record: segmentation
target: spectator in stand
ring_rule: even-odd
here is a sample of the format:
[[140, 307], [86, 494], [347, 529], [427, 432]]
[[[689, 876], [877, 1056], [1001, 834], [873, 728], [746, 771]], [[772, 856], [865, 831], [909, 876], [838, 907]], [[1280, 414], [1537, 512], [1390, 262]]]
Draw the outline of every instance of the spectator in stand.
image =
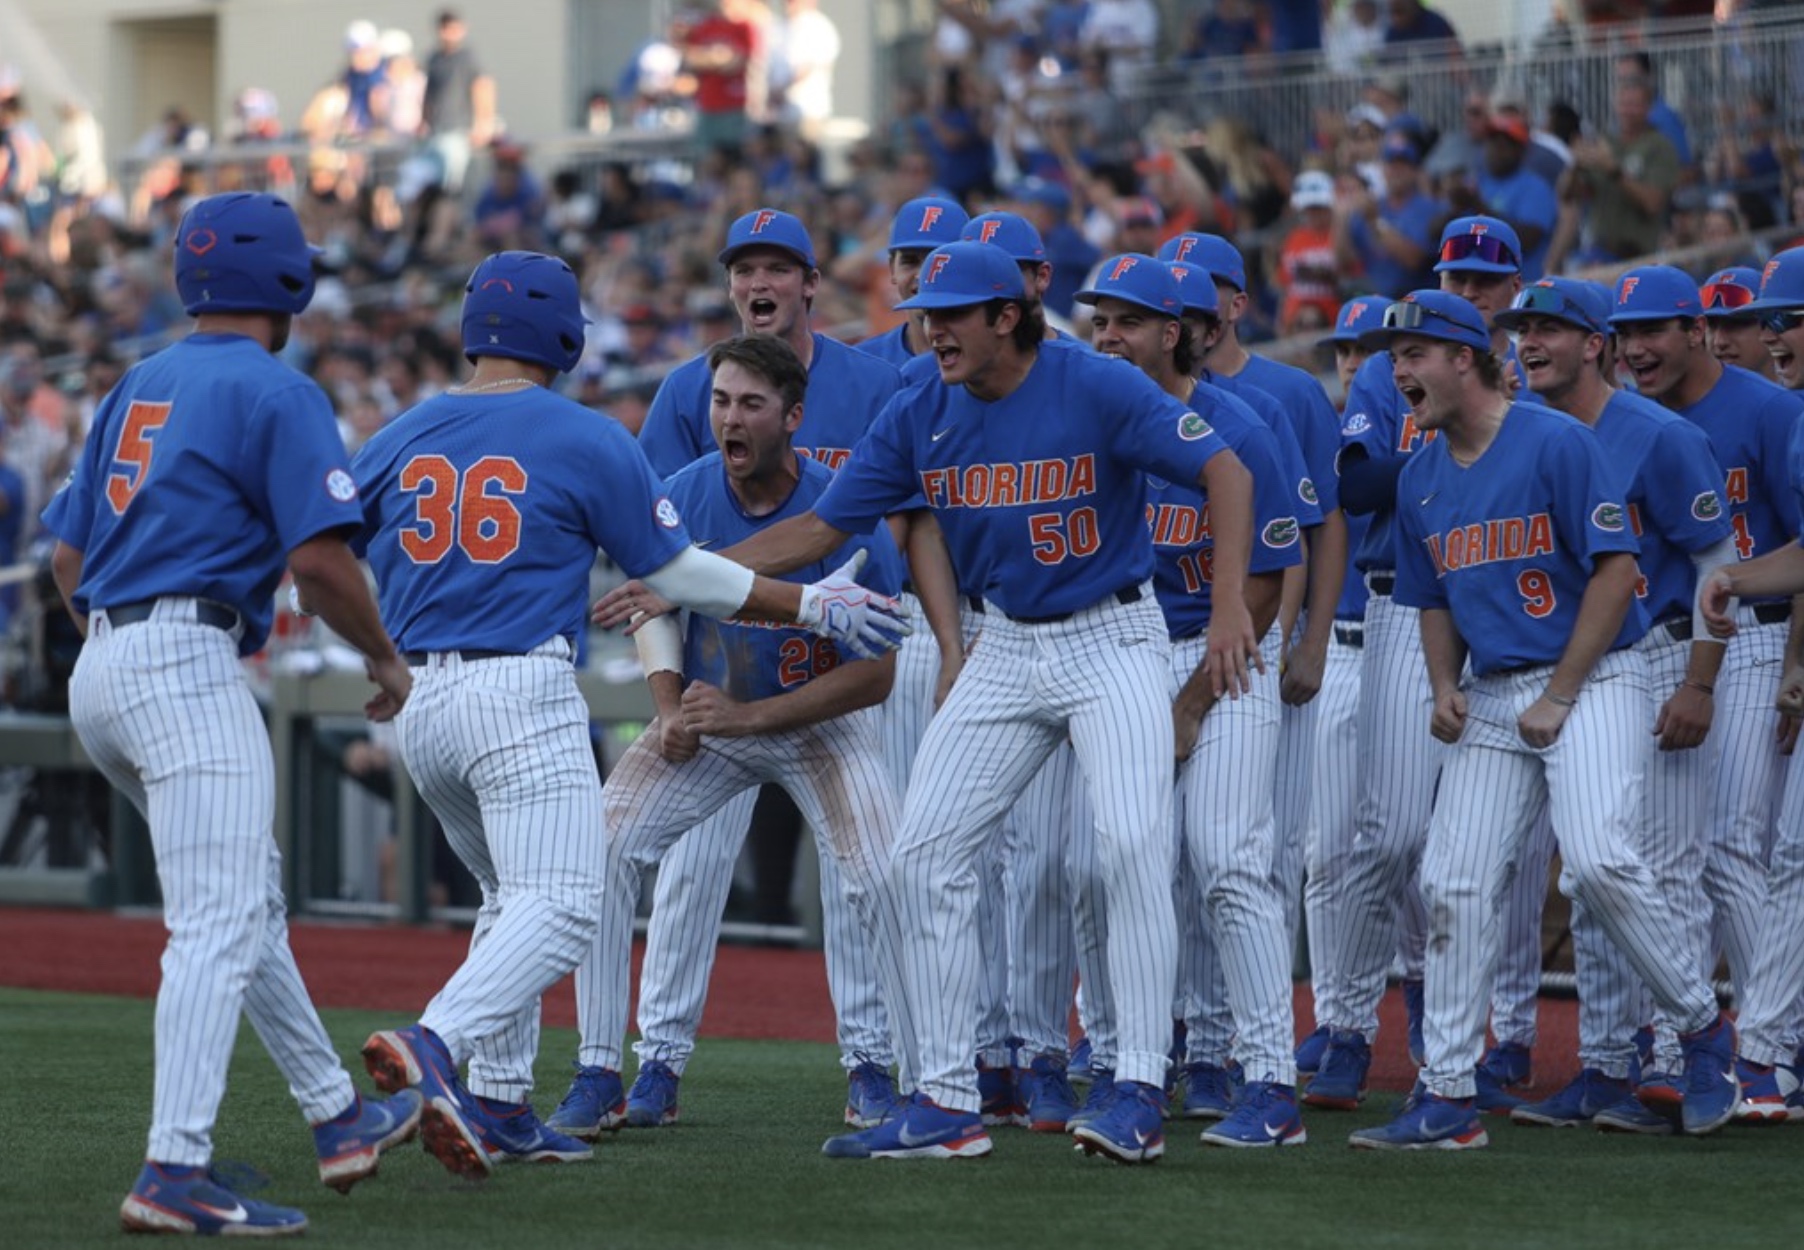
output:
[[1040, 38], [1047, 51], [1056, 61], [1062, 72], [1069, 73], [1077, 69], [1080, 59], [1082, 29], [1090, 8], [1088, 0], [1049, 0], [1042, 13], [1040, 24]]
[[787, 18], [783, 28], [783, 117], [811, 141], [819, 141], [826, 122], [833, 114], [833, 78], [842, 43], [836, 25], [820, 10], [818, 0], [787, 0]]
[[1268, 51], [1280, 54], [1320, 51], [1324, 46], [1322, 20], [1324, 7], [1322, 0], [1266, 0], [1264, 6], [1269, 29]]
[[1339, 74], [1354, 75], [1365, 72], [1377, 60], [1384, 43], [1384, 24], [1378, 0], [1339, 0], [1322, 36], [1322, 49], [1329, 69]]
[[673, 365], [689, 358], [688, 346], [674, 340], [669, 334], [665, 319], [654, 304], [637, 303], [622, 309], [620, 319], [625, 333], [623, 342], [614, 357], [614, 363], [637, 369], [645, 369], [660, 365]]
[[1108, 57], [1111, 86], [1118, 90], [1127, 88], [1141, 69], [1153, 62], [1159, 40], [1159, 12], [1151, 0], [1091, 0], [1088, 14], [1078, 36], [1082, 50], [1101, 52]]
[[1759, 270], [1764, 260], [1750, 240], [1750, 226], [1737, 195], [1727, 190], [1711, 193], [1705, 202], [1696, 241], [1705, 250], [1687, 270], [1695, 274], [1708, 274], [1719, 269], [1748, 268]]
[[1747, 96], [1739, 106], [1725, 100], [1718, 108], [1718, 137], [1704, 163], [1704, 177], [1712, 184], [1734, 183], [1744, 184], [1776, 199], [1782, 182], [1782, 161], [1776, 144], [1779, 136], [1774, 96], [1769, 92], [1761, 91]]
[[1461, 125], [1442, 131], [1425, 160], [1423, 168], [1433, 193], [1452, 202], [1463, 188], [1467, 192], [1474, 191], [1485, 164], [1485, 150], [1491, 127], [1492, 108], [1485, 92], [1475, 89], [1467, 93], [1461, 110]]
[[756, 28], [727, 12], [726, 0], [711, 0], [704, 17], [688, 28], [682, 49], [683, 69], [695, 77], [695, 139], [703, 150], [738, 149], [744, 138], [749, 96], [749, 69], [756, 50]]
[[1504, 98], [1496, 102], [1495, 113], [1502, 118], [1520, 120], [1531, 138], [1523, 159], [1528, 168], [1557, 190], [1562, 176], [1573, 160], [1568, 141], [1580, 132], [1580, 120], [1575, 110], [1562, 100], [1548, 105], [1546, 130], [1535, 126], [1529, 106], [1521, 100]]
[[1423, 5], [1420, 0], [1387, 0], [1388, 20], [1385, 31], [1384, 41], [1388, 55], [1396, 56], [1410, 44], [1451, 44], [1450, 52], [1458, 53], [1458, 34], [1450, 22], [1438, 12]]
[[1100, 253], [1072, 223], [1072, 202], [1069, 190], [1057, 183], [1035, 178], [1026, 180], [1013, 189], [1012, 208], [1034, 226], [1043, 241], [1046, 264], [1051, 265], [1051, 277], [1041, 298], [1048, 312], [1068, 322], [1071, 318], [1075, 295], [1092, 268], [1101, 257]]
[[1615, 131], [1606, 139], [1583, 137], [1573, 145], [1575, 163], [1566, 179], [1563, 196], [1576, 203], [1588, 205], [1584, 222], [1586, 245], [1581, 255], [1586, 260], [1623, 262], [1651, 254], [1660, 247], [1673, 191], [1681, 177], [1681, 159], [1669, 139], [1651, 124], [1652, 85], [1644, 76], [1618, 74], [1614, 88]]
[[1005, 71], [1012, 41], [1021, 36], [1038, 37], [1042, 0], [937, 0], [939, 23], [936, 35], [944, 64], [958, 63], [994, 79]]
[[1465, 214], [1484, 213], [1501, 218], [1515, 227], [1523, 248], [1520, 272], [1525, 285], [1539, 279], [1544, 273], [1547, 254], [1558, 219], [1559, 207], [1554, 187], [1526, 166], [1526, 157], [1531, 137], [1526, 123], [1519, 115], [1499, 113], [1490, 116], [1484, 151], [1484, 169], [1477, 183], [1477, 204], [1454, 203], [1455, 210]]
[[1332, 324], [1339, 307], [1340, 268], [1335, 251], [1333, 229], [1336, 188], [1333, 176], [1325, 171], [1311, 170], [1300, 173], [1293, 183], [1290, 205], [1298, 220], [1280, 244], [1275, 278], [1282, 297], [1279, 313], [1279, 334], [1287, 335]]
[[1693, 154], [1685, 121], [1681, 115], [1666, 102], [1660, 93], [1657, 76], [1651, 54], [1639, 49], [1621, 54], [1616, 61], [1615, 75], [1618, 86], [1625, 80], [1638, 80], [1646, 85], [1650, 98], [1647, 113], [1648, 123], [1670, 141], [1682, 170], [1693, 166]]
[[1381, 154], [1385, 193], [1377, 197], [1362, 185], [1337, 204], [1335, 216], [1335, 247], [1342, 265], [1362, 274], [1366, 285], [1381, 291], [1409, 291], [1431, 285], [1433, 250], [1446, 208], [1423, 191], [1420, 167], [1422, 153], [1418, 137], [1406, 130], [1391, 130], [1386, 134]]
[[994, 152], [989, 131], [990, 112], [984, 101], [982, 85], [968, 72], [952, 66], [944, 71], [940, 99], [926, 112], [926, 149], [934, 163], [934, 182], [952, 198], [965, 202], [972, 197], [994, 195]]
[[1198, 15], [1190, 24], [1177, 58], [1182, 61], [1198, 61], [1210, 59], [1236, 59], [1266, 51], [1264, 33], [1250, 0], [1218, 0], [1213, 6]]
[[482, 70], [467, 43], [467, 28], [460, 14], [446, 8], [437, 17], [437, 46], [427, 62], [421, 128], [440, 167], [442, 188], [453, 196], [461, 194], [474, 148], [486, 147], [495, 134], [496, 92], [494, 80]]
[[1274, 225], [1282, 216], [1288, 202], [1290, 173], [1283, 159], [1244, 121], [1236, 117], [1216, 116], [1206, 126], [1203, 146], [1195, 158], [1228, 210], [1220, 215], [1229, 233], [1265, 229]]
[[1745, 309], [1758, 298], [1761, 279], [1760, 270], [1750, 267], [1730, 267], [1711, 274], [1699, 288], [1708, 349], [1720, 361], [1759, 373], [1775, 381], [1774, 361], [1765, 344], [1758, 314]]
[[516, 145], [500, 141], [493, 148], [494, 167], [491, 180], [478, 197], [472, 213], [476, 233], [485, 250], [542, 250], [544, 246], [545, 197], [542, 187], [525, 164], [524, 151]]
[[389, 134], [410, 137], [418, 134], [422, 122], [427, 77], [415, 58], [413, 38], [399, 27], [382, 30], [379, 41], [388, 99], [386, 129]]

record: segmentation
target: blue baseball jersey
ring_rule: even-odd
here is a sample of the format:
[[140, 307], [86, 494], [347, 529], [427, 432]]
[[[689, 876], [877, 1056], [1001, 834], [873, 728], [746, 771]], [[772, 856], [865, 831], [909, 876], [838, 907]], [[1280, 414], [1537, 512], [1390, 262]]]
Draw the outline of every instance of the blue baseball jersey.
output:
[[[802, 422], [793, 439], [794, 448], [837, 469], [878, 413], [901, 386], [894, 365], [817, 333], [813, 335], [813, 357], [809, 367]], [[717, 449], [711, 427], [712, 375], [705, 354], [680, 366], [666, 377], [655, 396], [639, 436], [640, 445], [655, 470], [667, 476]]]
[[1322, 512], [1330, 512], [1340, 507], [1337, 464], [1340, 448], [1340, 420], [1321, 382], [1305, 370], [1258, 355], [1251, 355], [1239, 373], [1229, 380], [1216, 375], [1217, 382], [1244, 383], [1274, 397], [1293, 425]]
[[1349, 621], [1363, 621], [1370, 594], [1358, 565], [1358, 555], [1372, 522], [1371, 516], [1345, 513], [1348, 535], [1348, 558], [1342, 593], [1336, 608], [1336, 619]]
[[162, 596], [196, 596], [237, 609], [245, 624], [239, 652], [250, 655], [263, 645], [273, 620], [274, 596], [291, 550], [329, 530], [353, 531], [361, 519], [355, 484], [330, 402], [314, 382], [283, 364], [252, 339], [237, 335], [195, 334], [133, 366], [102, 403], [71, 478], [42, 513], [46, 529], [85, 556], [74, 602], [84, 613]]
[[1738, 366], [1725, 366], [1719, 382], [1696, 404], [1675, 410], [1703, 430], [1724, 473], [1723, 492], [1739, 557], [1746, 561], [1788, 544], [1800, 525], [1799, 507], [1789, 477], [1792, 437], [1802, 409], [1798, 395]]
[[[1387, 351], [1374, 352], [1359, 366], [1349, 387], [1340, 428], [1343, 452], [1356, 447], [1373, 462], [1412, 456], [1435, 436], [1417, 429], [1409, 405], [1394, 383], [1392, 358]], [[1361, 571], [1394, 570], [1396, 563], [1395, 508], [1372, 512], [1364, 538], [1354, 549], [1354, 565]]]
[[[747, 702], [783, 694], [855, 657], [843, 656], [831, 641], [789, 624], [725, 622], [690, 614], [685, 644], [684, 677], [713, 684], [735, 699]], [[671, 478], [666, 487], [695, 542], [712, 550], [725, 549], [782, 520], [808, 512], [832, 480], [833, 472], [817, 461], [798, 456], [801, 472], [796, 488], [782, 506], [766, 516], [748, 516], [731, 489], [718, 452], [694, 462]], [[878, 525], [870, 536], [854, 537], [821, 561], [784, 575], [784, 580], [805, 584], [827, 576], [862, 549], [870, 552], [858, 581], [868, 588], [893, 597], [901, 591], [902, 562], [886, 525]]]
[[1198, 387], [1239, 405], [1273, 432], [1277, 439], [1282, 470], [1290, 484], [1294, 512], [1303, 528], [1320, 527], [1323, 519], [1316, 489], [1291, 421], [1276, 399], [1267, 393], [1244, 383], [1236, 385], [1226, 382], [1218, 375], [1205, 371], [1198, 382]]
[[383, 622], [402, 651], [485, 649], [521, 655], [556, 635], [576, 643], [585, 632], [590, 570], [599, 547], [630, 576], [644, 577], [665, 565], [691, 543], [679, 513], [630, 434], [609, 418], [537, 387], [517, 394], [473, 396], [440, 394], [401, 414], [366, 443], [352, 464], [363, 499], [363, 529], [357, 540], [375, 572]]
[[1701, 429], [1659, 405], [1631, 392], [1617, 392], [1605, 407], [1594, 428], [1627, 505], [1630, 528], [1640, 547], [1638, 562], [1642, 576], [1638, 592], [1651, 621], [1680, 617], [1690, 620], [1696, 587], [1696, 570], [1689, 557], [1731, 536], [1731, 528], [1720, 492], [1724, 476]]
[[[1437, 440], [1405, 465], [1399, 483], [1396, 603], [1418, 609], [1450, 609], [1457, 630], [1468, 646], [1472, 670], [1480, 675], [1515, 667], [1557, 663], [1570, 640], [1596, 557], [1609, 552], [1637, 552], [1619, 479], [1607, 463], [1603, 443], [1591, 429], [1566, 414], [1518, 401], [1510, 406], [1497, 436], [1474, 465], [1461, 468], [1450, 455], [1444, 440]], [[1639, 599], [1634, 599], [1612, 649], [1631, 644], [1645, 634], [1649, 621]]]
[[889, 363], [899, 371], [918, 355], [908, 349], [906, 337], [907, 324], [900, 324], [877, 336], [866, 339], [855, 345], [857, 350]]
[[1129, 362], [1078, 350], [1041, 350], [1023, 382], [1001, 401], [989, 402], [935, 380], [905, 390], [887, 407], [814, 509], [819, 517], [845, 532], [868, 533], [883, 516], [917, 494], [937, 515], [962, 586], [972, 587], [1010, 616], [1033, 617], [1076, 611], [1152, 576], [1153, 550], [1144, 515], [1146, 472], [1177, 482], [1197, 481], [1206, 461], [1227, 448], [1205, 419], [1166, 393]]
[[[1148, 477], [1146, 515], [1155, 550], [1154, 588], [1173, 640], [1205, 633], [1212, 615], [1213, 540], [1207, 494], [1193, 483], [1173, 483], [1156, 476]], [[1199, 386], [1191, 403], [1243, 463], [1253, 478], [1255, 526], [1248, 570], [1252, 575], [1277, 571], [1302, 563], [1299, 520], [1291, 466], [1286, 465], [1276, 433], [1231, 394]]]

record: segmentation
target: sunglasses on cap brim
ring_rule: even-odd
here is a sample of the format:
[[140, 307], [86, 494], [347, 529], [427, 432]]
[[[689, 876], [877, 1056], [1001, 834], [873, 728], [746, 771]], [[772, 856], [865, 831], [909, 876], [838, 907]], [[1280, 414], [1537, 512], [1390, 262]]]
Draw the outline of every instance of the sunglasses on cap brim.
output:
[[1702, 306], [1705, 310], [1720, 309], [1726, 310], [1740, 308], [1752, 303], [1756, 297], [1755, 292], [1747, 287], [1731, 281], [1707, 283], [1700, 291]]
[[1476, 259], [1491, 264], [1499, 264], [1519, 269], [1519, 261], [1512, 249], [1502, 239], [1486, 234], [1464, 234], [1447, 239], [1441, 247], [1440, 262], [1458, 262]]

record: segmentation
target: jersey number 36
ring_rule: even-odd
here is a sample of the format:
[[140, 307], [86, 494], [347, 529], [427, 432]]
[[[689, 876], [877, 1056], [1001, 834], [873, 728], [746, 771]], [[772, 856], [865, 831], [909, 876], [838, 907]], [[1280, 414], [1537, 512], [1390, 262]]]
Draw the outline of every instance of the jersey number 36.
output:
[[400, 547], [415, 564], [437, 564], [456, 546], [475, 564], [497, 564], [514, 554], [521, 542], [521, 515], [511, 497], [525, 493], [528, 483], [527, 471], [512, 457], [485, 456], [461, 472], [443, 455], [422, 455], [411, 458], [399, 473], [399, 488], [415, 495], [414, 525], [400, 529]]

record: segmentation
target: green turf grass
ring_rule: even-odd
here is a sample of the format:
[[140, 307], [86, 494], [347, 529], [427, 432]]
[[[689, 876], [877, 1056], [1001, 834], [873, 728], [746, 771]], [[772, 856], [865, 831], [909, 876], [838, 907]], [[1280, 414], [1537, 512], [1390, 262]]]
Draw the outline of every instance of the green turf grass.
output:
[[[670, 1129], [625, 1131], [604, 1139], [590, 1164], [506, 1166], [487, 1184], [460, 1183], [411, 1143], [385, 1159], [381, 1175], [342, 1198], [318, 1184], [309, 1134], [249, 1026], [243, 1029], [216, 1140], [218, 1159], [249, 1162], [271, 1178], [258, 1197], [307, 1211], [312, 1241], [371, 1248], [751, 1247], [938, 1250], [962, 1247], [1365, 1247], [1787, 1247], [1804, 1234], [1795, 1181], [1804, 1158], [1804, 1128], [1732, 1129], [1707, 1140], [1645, 1140], [1578, 1130], [1524, 1130], [1487, 1116], [1492, 1147], [1468, 1154], [1378, 1155], [1347, 1149], [1345, 1133], [1387, 1114], [1395, 1099], [1378, 1094], [1368, 1114], [1308, 1113], [1309, 1145], [1281, 1151], [1216, 1151], [1197, 1144], [1198, 1126], [1172, 1122], [1160, 1164], [1130, 1169], [1075, 1155], [1067, 1138], [1000, 1129], [991, 1157], [960, 1163], [825, 1160], [818, 1148], [838, 1128], [844, 1090], [831, 1047], [811, 1044], [705, 1041], [684, 1083], [681, 1122]], [[150, 1102], [152, 1008], [150, 1002], [0, 989], [0, 1066], [10, 1074], [0, 1185], [0, 1241], [10, 1247], [120, 1245], [115, 1213], [141, 1162]], [[538, 1063], [539, 1109], [547, 1114], [564, 1092], [574, 1035], [553, 1030]], [[334, 1010], [325, 1020], [362, 1089], [356, 1049], [371, 1029], [407, 1023], [396, 1017]]]

